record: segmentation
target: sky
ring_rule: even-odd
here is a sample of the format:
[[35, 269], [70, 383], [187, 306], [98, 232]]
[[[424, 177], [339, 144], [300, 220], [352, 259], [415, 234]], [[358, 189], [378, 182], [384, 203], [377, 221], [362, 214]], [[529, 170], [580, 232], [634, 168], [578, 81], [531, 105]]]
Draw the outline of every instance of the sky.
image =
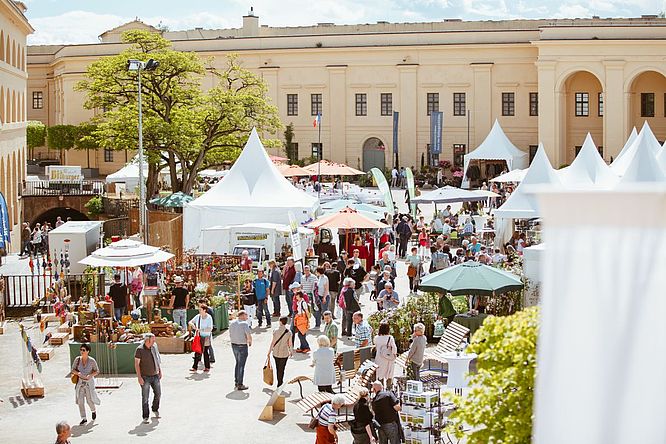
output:
[[150, 25], [162, 24], [172, 30], [190, 29], [200, 27], [211, 29], [241, 27], [243, 17], [252, 5], [261, 23], [271, 26], [288, 26], [311, 25], [322, 22], [341, 24], [373, 23], [377, 21], [402, 22], [437, 21], [447, 18], [457, 18], [467, 20], [493, 20], [527, 18], [580, 18], [596, 16], [604, 17], [638, 17], [643, 14], [657, 14], [666, 9], [666, 0], [362, 0], [318, 0], [314, 1], [278, 0], [22, 0], [28, 8], [27, 15], [36, 32], [28, 37], [29, 44], [95, 43], [102, 32], [137, 18]]

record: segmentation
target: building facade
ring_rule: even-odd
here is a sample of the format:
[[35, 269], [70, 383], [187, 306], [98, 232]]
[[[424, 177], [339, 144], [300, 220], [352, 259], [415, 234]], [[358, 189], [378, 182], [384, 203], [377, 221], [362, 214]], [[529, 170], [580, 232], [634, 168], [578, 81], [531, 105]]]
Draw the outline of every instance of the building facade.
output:
[[25, 7], [22, 3], [9, 0], [0, 0], [0, 191], [4, 196], [8, 206], [9, 224], [12, 230], [10, 251], [20, 251], [21, 202], [19, 189], [26, 173], [26, 119], [27, 115], [26, 102], [27, 71], [26, 66], [26, 37], [33, 31], [24, 15]]
[[[359, 25], [338, 25], [323, 23], [308, 27], [260, 27], [258, 16], [244, 16], [242, 28], [215, 30], [198, 29], [163, 33], [178, 50], [193, 51], [222, 68], [225, 54], [237, 53], [245, 67], [263, 76], [269, 87], [269, 93], [285, 124], [293, 123], [299, 157], [308, 157], [315, 153], [319, 135], [312, 123], [317, 113], [322, 113], [321, 136], [324, 157], [366, 170], [374, 166], [389, 167], [394, 164], [394, 111], [399, 112], [396, 139], [399, 163], [410, 167], [445, 159], [462, 166], [462, 156], [483, 141], [496, 118], [515, 145], [533, 154], [541, 140], [555, 167], [571, 162], [589, 130], [607, 162], [618, 154], [632, 127], [648, 121], [660, 141], [666, 139], [666, 19], [650, 16], [626, 19], [523, 20], [468, 22], [453, 20], [425, 23], [379, 23]], [[99, 44], [28, 47], [29, 88], [29, 118], [48, 124], [76, 124], [89, 119], [94, 112], [83, 109], [83, 94], [74, 90], [74, 85], [83, 78], [87, 65], [101, 56], [117, 54], [123, 47], [119, 37], [127, 29], [156, 29], [136, 20], [101, 34]], [[442, 153], [431, 157], [429, 153], [431, 111], [443, 111]], [[93, 161], [103, 175], [114, 171], [126, 160], [124, 154], [99, 152]], [[85, 166], [85, 153], [71, 152], [67, 161]], [[205, 89], [213, 85], [214, 76], [204, 78]]]

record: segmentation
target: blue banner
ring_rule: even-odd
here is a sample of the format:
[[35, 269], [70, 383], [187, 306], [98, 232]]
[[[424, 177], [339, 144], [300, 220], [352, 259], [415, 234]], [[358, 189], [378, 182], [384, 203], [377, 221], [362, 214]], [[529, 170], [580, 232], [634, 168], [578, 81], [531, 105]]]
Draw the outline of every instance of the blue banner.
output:
[[11, 242], [10, 236], [9, 217], [6, 200], [5, 201], [4, 195], [0, 192], [0, 248], [7, 248], [7, 244]]
[[443, 117], [443, 113], [438, 111], [436, 112], [431, 112], [430, 127], [430, 142], [431, 154], [441, 154], [442, 150], [442, 133]]
[[398, 152], [398, 134], [399, 116], [399, 112], [395, 111], [393, 113], [393, 153], [397, 154]]

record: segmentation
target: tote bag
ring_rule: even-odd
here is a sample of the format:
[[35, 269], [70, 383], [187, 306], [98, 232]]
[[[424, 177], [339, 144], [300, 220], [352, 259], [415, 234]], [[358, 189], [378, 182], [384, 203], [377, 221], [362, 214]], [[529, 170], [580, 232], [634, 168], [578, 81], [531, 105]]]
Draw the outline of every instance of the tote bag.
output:
[[273, 376], [273, 370], [271, 366], [271, 362], [270, 357], [268, 357], [265, 365], [263, 368], [263, 380], [267, 385], [272, 386], [274, 381]]

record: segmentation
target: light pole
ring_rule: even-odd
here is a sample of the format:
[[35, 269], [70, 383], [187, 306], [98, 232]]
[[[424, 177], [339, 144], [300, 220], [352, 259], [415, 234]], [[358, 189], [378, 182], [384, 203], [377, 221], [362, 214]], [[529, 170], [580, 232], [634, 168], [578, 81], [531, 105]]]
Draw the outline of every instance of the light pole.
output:
[[127, 67], [129, 71], [136, 71], [138, 75], [138, 146], [139, 168], [139, 232], [144, 243], [148, 245], [147, 224], [146, 199], [146, 190], [144, 178], [143, 167], [144, 160], [143, 151], [142, 110], [142, 98], [141, 71], [153, 71], [159, 66], [159, 62], [151, 59], [146, 62], [133, 59], [127, 60]]

